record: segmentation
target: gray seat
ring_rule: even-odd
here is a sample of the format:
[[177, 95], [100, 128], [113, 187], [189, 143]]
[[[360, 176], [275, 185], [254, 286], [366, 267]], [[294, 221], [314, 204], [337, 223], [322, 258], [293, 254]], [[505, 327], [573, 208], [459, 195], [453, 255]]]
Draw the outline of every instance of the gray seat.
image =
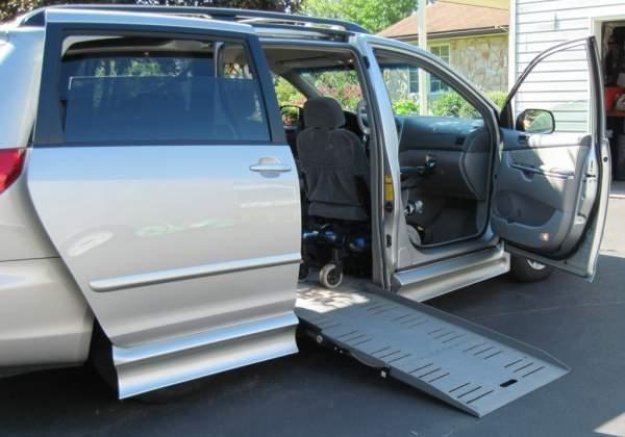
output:
[[369, 185], [369, 162], [362, 142], [359, 137], [352, 132], [342, 128], [346, 122], [344, 114], [338, 102], [332, 98], [321, 97], [308, 100], [304, 106], [303, 114], [305, 129], [297, 136], [297, 146], [301, 170], [304, 176], [306, 197], [309, 203], [308, 215], [321, 218], [354, 221], [366, 221], [369, 217], [368, 209]]

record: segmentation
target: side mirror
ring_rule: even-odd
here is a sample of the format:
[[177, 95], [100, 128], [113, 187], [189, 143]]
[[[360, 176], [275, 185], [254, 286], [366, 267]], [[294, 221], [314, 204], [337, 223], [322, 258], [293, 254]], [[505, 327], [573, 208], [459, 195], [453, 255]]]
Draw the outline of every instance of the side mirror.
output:
[[284, 127], [299, 127], [301, 122], [301, 108], [297, 106], [293, 105], [284, 105], [280, 107], [280, 110]]
[[525, 109], [518, 117], [516, 123], [516, 130], [531, 133], [549, 134], [555, 131], [555, 119], [553, 114], [551, 111], [539, 109]]

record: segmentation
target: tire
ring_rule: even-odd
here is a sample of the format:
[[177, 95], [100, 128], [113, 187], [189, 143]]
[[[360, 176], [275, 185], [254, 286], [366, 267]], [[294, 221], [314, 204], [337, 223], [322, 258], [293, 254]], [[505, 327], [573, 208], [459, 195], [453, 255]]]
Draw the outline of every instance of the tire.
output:
[[510, 274], [513, 279], [519, 282], [525, 282], [525, 283], [542, 281], [548, 278], [553, 272], [553, 268], [521, 256], [515, 255], [511, 255], [511, 267]]
[[333, 263], [328, 263], [320, 270], [319, 275], [319, 279], [322, 285], [327, 288], [333, 289], [339, 286], [342, 282], [343, 278], [343, 274], [342, 269]]

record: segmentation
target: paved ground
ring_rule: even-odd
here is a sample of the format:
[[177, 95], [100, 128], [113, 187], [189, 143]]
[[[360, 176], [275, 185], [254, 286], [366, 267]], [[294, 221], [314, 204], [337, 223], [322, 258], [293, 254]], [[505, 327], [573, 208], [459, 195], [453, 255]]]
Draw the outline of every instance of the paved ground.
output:
[[618, 429], [625, 433], [625, 394], [625, 235], [622, 224], [625, 217], [625, 199], [612, 201], [605, 243], [596, 281], [592, 284], [557, 273], [545, 283], [530, 285], [515, 284], [501, 278], [437, 299], [433, 305], [545, 349], [572, 367], [569, 375], [481, 419], [476, 419], [398, 383], [379, 379], [374, 372], [348, 359], [314, 348], [307, 348], [300, 355], [256, 366], [195, 384], [193, 393], [177, 401], [162, 405], [147, 405], [136, 401], [116, 402], [94, 374], [85, 368], [45, 372], [0, 381], [0, 434], [77, 435], [114, 435], [309, 436], [588, 436], [603, 425], [602, 430]]
[[612, 188], [611, 193], [613, 197], [614, 198], [621, 199], [625, 199], [625, 181], [614, 181], [612, 184]]

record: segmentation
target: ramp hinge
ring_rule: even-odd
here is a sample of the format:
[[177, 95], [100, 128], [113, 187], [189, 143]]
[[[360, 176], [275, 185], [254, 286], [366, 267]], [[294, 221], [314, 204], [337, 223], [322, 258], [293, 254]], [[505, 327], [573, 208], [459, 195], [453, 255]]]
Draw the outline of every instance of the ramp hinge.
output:
[[392, 239], [391, 235], [388, 235], [387, 233], [386, 238], [386, 247], [391, 247], [392, 245]]

